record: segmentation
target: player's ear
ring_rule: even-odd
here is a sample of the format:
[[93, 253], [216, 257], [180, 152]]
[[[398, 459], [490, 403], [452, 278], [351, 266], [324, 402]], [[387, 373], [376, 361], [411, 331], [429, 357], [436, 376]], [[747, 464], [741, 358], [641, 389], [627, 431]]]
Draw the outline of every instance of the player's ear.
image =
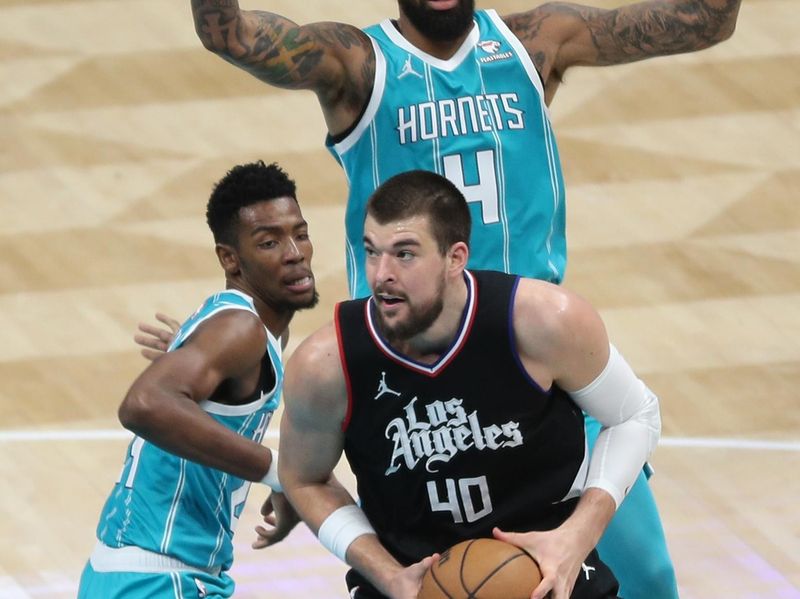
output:
[[455, 242], [450, 248], [448, 252], [448, 262], [449, 270], [453, 271], [455, 275], [458, 274], [465, 269], [469, 256], [469, 250], [467, 244], [463, 242]]
[[220, 264], [228, 276], [234, 276], [240, 273], [240, 266], [238, 254], [234, 248], [228, 244], [216, 243], [215, 250]]

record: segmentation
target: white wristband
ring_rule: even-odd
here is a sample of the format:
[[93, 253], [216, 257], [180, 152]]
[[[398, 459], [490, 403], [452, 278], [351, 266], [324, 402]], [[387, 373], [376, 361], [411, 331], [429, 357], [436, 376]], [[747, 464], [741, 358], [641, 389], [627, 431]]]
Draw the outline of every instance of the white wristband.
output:
[[357, 505], [346, 505], [337, 509], [326, 518], [320, 527], [317, 535], [322, 545], [341, 560], [346, 563], [345, 555], [348, 548], [355, 539], [365, 534], [376, 534], [363, 511]]
[[274, 449], [270, 449], [271, 453], [272, 459], [268, 470], [260, 482], [270, 487], [274, 492], [282, 492], [282, 488], [278, 476], [278, 451]]

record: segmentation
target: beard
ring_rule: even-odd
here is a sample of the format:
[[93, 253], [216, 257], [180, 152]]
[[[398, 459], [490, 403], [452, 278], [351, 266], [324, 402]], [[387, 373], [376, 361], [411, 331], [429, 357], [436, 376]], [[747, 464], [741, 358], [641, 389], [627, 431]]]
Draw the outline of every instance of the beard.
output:
[[311, 297], [305, 296], [291, 296], [287, 297], [284, 295], [280, 296], [277, 294], [263, 294], [257, 295], [277, 313], [293, 313], [315, 307], [319, 301], [319, 295], [315, 288]]
[[[437, 319], [443, 310], [444, 300], [444, 280], [442, 279], [435, 295], [435, 299], [426, 305], [416, 305], [409, 303], [407, 298], [404, 298], [408, 308], [409, 314], [405, 320], [391, 325], [384, 320], [383, 314], [379, 310], [375, 311], [379, 327], [387, 341], [393, 345], [399, 342], [405, 341], [427, 330]], [[376, 290], [376, 294], [380, 291]]]
[[307, 300], [298, 301], [286, 306], [293, 310], [298, 311], [307, 309], [311, 309], [317, 305], [319, 301], [319, 295], [315, 288], [311, 298]]
[[439, 11], [429, 8], [424, 4], [424, 0], [399, 0], [399, 4], [403, 12], [416, 29], [426, 37], [435, 41], [447, 42], [456, 40], [468, 31], [473, 21], [475, 4], [474, 0], [459, 0], [459, 4], [454, 8], [444, 11]]

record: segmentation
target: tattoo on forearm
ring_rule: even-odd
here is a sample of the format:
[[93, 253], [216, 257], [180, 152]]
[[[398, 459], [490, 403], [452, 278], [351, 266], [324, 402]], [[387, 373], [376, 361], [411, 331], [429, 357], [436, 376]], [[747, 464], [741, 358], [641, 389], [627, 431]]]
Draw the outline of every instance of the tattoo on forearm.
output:
[[726, 0], [712, 4], [704, 0], [683, 0], [678, 2], [658, 2], [646, 3], [600, 13], [591, 9], [581, 8], [578, 12], [588, 28], [598, 55], [598, 62], [607, 64], [661, 55], [693, 51], [709, 47], [730, 35], [741, 0]]
[[591, 10], [583, 9], [579, 11], [591, 35], [600, 63], [613, 63], [622, 61], [704, 49], [724, 39], [732, 32], [731, 27], [739, 6], [739, 0], [728, 0], [717, 7], [712, 7], [709, 3], [698, 0], [684, 0], [671, 3], [662, 2], [638, 5], [607, 12], [599, 16]]
[[[638, 60], [650, 57], [700, 50], [727, 38], [733, 30], [741, 0], [652, 0], [609, 10], [562, 2], [548, 3], [532, 11], [510, 16], [509, 25], [528, 48], [536, 47], [536, 38], [552, 19], [560, 19], [566, 16], [582, 22], [596, 51], [595, 64], [613, 64]], [[542, 68], [546, 59], [545, 54], [534, 54], [533, 58], [538, 69]]]
[[353, 27], [334, 23], [319, 24], [312, 27], [299, 27], [287, 19], [272, 13], [261, 11], [240, 12], [237, 0], [193, 0], [192, 5], [197, 32], [206, 46], [221, 54], [224, 58], [272, 84], [288, 87], [304, 87], [317, 75], [315, 71], [321, 63], [327, 51], [346, 51], [369, 44], [366, 37]]

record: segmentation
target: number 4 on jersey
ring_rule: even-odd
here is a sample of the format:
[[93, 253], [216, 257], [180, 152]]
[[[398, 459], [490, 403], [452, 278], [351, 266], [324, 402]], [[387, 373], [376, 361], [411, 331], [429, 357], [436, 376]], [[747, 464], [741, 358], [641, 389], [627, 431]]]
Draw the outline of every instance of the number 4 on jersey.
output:
[[443, 156], [444, 176], [456, 185], [463, 194], [468, 202], [480, 202], [482, 218], [484, 225], [499, 222], [497, 175], [496, 177], [494, 150], [482, 150], [475, 154], [479, 179], [479, 183], [472, 185], [466, 185], [464, 176], [463, 159], [461, 154]]

